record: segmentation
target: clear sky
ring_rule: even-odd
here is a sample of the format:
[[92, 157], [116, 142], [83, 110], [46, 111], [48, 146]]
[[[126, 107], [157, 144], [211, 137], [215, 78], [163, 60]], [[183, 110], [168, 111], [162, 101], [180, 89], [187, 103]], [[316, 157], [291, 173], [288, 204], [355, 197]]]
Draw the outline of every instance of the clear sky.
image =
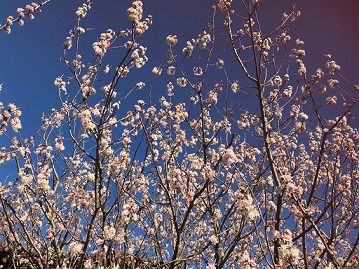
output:
[[[24, 27], [14, 26], [11, 35], [0, 32], [0, 83], [3, 83], [3, 91], [0, 95], [0, 100], [4, 103], [15, 102], [23, 112], [22, 121], [26, 132], [34, 132], [39, 128], [42, 111], [46, 113], [54, 106], [58, 107], [57, 96], [57, 89], [52, 82], [56, 77], [67, 72], [66, 68], [59, 60], [63, 51], [61, 46], [69, 30], [75, 26], [76, 20], [75, 12], [77, 8], [84, 1], [76, 0], [51, 0], [36, 17], [33, 21], [26, 19]], [[333, 57], [342, 68], [342, 73], [355, 83], [359, 85], [359, 15], [359, 0], [266, 0], [262, 9], [263, 19], [269, 25], [279, 22], [284, 11], [289, 11], [292, 5], [297, 2], [297, 7], [303, 14], [290, 28], [290, 35], [295, 39], [299, 37], [305, 42], [306, 55], [306, 61], [314, 66], [309, 67], [314, 70], [325, 62], [324, 53], [331, 53]], [[179, 38], [179, 43], [182, 48], [188, 39], [195, 37], [205, 29], [211, 18], [211, 3], [218, 3], [212, 0], [144, 0], [144, 15], [153, 14], [154, 23], [141, 40], [149, 49], [148, 53], [150, 58], [148, 65], [152, 67], [164, 61], [166, 48], [165, 37], [169, 34], [176, 34]], [[95, 28], [92, 38], [87, 45], [91, 44], [99, 33], [109, 28], [116, 30], [120, 27], [130, 26], [126, 16], [126, 10], [131, 4], [131, 0], [93, 0], [93, 7], [85, 21], [85, 26]], [[22, 0], [1, 0], [0, 23], [4, 23], [8, 15], [16, 16], [16, 7], [24, 7], [30, 2]], [[30, 125], [25, 122], [34, 123]]]

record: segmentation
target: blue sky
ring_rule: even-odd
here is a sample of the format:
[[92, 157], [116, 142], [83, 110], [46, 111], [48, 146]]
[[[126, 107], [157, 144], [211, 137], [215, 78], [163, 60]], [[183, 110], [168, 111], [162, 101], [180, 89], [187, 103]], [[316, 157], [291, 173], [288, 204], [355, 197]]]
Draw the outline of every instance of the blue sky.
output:
[[[24, 27], [14, 26], [10, 36], [0, 32], [0, 48], [1, 54], [0, 81], [3, 85], [3, 91], [0, 95], [0, 100], [4, 103], [13, 102], [19, 106], [23, 112], [22, 120], [25, 132], [33, 133], [39, 128], [42, 111], [46, 113], [53, 107], [58, 107], [57, 90], [53, 83], [57, 76], [68, 73], [65, 67], [59, 60], [63, 52], [61, 45], [65, 39], [69, 30], [75, 26], [76, 21], [75, 12], [77, 8], [84, 1], [74, 0], [52, 0], [43, 9], [43, 13], [38, 13], [33, 21], [26, 19]], [[310, 64], [309, 68], [315, 69], [325, 63], [324, 53], [331, 53], [333, 57], [342, 68], [342, 73], [355, 83], [359, 84], [358, 78], [359, 54], [358, 46], [359, 42], [359, 1], [353, 0], [302, 0], [297, 3], [297, 8], [302, 11], [302, 15], [295, 23], [290, 25], [290, 35], [295, 39], [299, 37], [304, 41], [307, 54], [306, 59]], [[204, 30], [211, 19], [211, 3], [218, 2], [211, 0], [144, 0], [144, 13], [153, 15], [154, 23], [141, 39], [144, 45], [148, 46], [148, 54], [150, 58], [148, 65], [152, 67], [165, 61], [165, 52], [167, 48], [164, 38], [169, 34], [176, 34], [179, 38], [179, 43], [182, 48], [187, 40], [196, 36]], [[126, 16], [126, 10], [131, 4], [131, 0], [93, 0], [93, 7], [84, 21], [84, 26], [96, 28], [87, 46], [91, 44], [99, 33], [109, 28], [116, 30], [121, 27], [130, 26]], [[288, 11], [296, 1], [290, 0], [267, 0], [262, 8], [263, 20], [269, 24], [279, 22], [283, 12]], [[16, 15], [16, 7], [25, 7], [30, 2], [21, 0], [2, 1], [0, 12], [0, 23], [4, 23], [8, 15]]]

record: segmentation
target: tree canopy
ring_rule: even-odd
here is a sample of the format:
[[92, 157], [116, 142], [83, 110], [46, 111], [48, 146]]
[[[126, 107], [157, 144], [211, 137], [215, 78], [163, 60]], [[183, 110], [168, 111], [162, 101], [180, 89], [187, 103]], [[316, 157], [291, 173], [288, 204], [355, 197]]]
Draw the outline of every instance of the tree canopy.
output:
[[[261, 18], [263, 0], [220, 0], [214, 5], [208, 27], [189, 40], [180, 40], [174, 32], [158, 42], [168, 43], [163, 63], [149, 68], [148, 48], [141, 38], [151, 32], [153, 17], [146, 14], [142, 1], [134, 0], [127, 10], [128, 28], [106, 29], [87, 45], [86, 35], [95, 31], [87, 26], [86, 16], [92, 11], [92, 3], [88, 0], [75, 10], [76, 17], [75, 26], [64, 40], [62, 61], [66, 73], [57, 77], [54, 82], [59, 101], [50, 112], [45, 111], [37, 133], [29, 137], [22, 137], [21, 109], [12, 103], [0, 106], [2, 149], [0, 159], [3, 170], [10, 175], [0, 182], [0, 245], [13, 266], [17, 268], [22, 265], [32, 268], [283, 268], [308, 269], [357, 268], [359, 264], [358, 130], [355, 126], [353, 110], [357, 107], [359, 86], [347, 79], [331, 54], [325, 55], [323, 66], [307, 68], [305, 44], [301, 39], [292, 40], [288, 26], [301, 15], [295, 6], [283, 14], [275, 28], [269, 29]], [[21, 25], [50, 1], [44, 1], [40, 4], [33, 3], [17, 10], [19, 16], [9, 17], [0, 29], [9, 34], [16, 23]]]

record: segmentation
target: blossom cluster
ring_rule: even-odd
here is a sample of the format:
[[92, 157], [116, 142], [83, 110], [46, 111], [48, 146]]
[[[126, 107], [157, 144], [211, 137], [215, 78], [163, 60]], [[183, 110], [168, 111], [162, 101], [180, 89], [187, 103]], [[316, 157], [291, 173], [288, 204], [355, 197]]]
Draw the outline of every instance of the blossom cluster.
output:
[[111, 41], [115, 35], [115, 33], [113, 30], [109, 29], [108, 29], [106, 33], [102, 33], [100, 36], [100, 40], [96, 42], [93, 43], [92, 46], [94, 50], [96, 55], [100, 56], [104, 56], [111, 44]]
[[4, 30], [6, 34], [10, 34], [11, 32], [11, 26], [16, 22], [21, 26], [25, 25], [24, 24], [24, 18], [27, 17], [31, 20], [35, 19], [34, 13], [39, 12], [41, 12], [41, 7], [49, 2], [51, 0], [46, 0], [39, 4], [35, 2], [26, 5], [25, 9], [20, 7], [16, 10], [18, 14], [19, 15], [15, 18], [12, 16], [8, 16], [5, 24], [4, 25], [0, 25], [0, 30]]
[[6, 130], [6, 126], [10, 123], [11, 127], [12, 127], [13, 131], [17, 133], [22, 128], [21, 119], [20, 121], [21, 111], [15, 104], [11, 103], [8, 104], [7, 108], [6, 110], [3, 104], [4, 103], [0, 103], [0, 109], [1, 115], [0, 113], [1, 127], [1, 131], [0, 133], [2, 134], [7, 131]]
[[186, 42], [186, 46], [187, 45], [182, 51], [184, 53], [188, 56], [191, 56], [194, 49], [197, 43], [200, 49], [205, 49], [210, 41], [211, 41], [211, 36], [205, 30], [202, 34], [201, 33], [197, 39], [191, 39], [191, 40]]
[[83, 6], [78, 7], [77, 12], [76, 10], [76, 15], [77, 17], [82, 19], [83, 18], [87, 15], [87, 12], [90, 8], [91, 10], [91, 3], [90, 1], [86, 1], [88, 2], [81, 5]]

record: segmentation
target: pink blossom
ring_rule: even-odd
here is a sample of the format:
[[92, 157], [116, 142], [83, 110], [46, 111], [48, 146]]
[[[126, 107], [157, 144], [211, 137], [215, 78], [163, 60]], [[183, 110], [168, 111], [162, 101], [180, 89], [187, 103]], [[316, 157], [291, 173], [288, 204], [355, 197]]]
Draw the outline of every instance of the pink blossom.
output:
[[35, 8], [34, 10], [34, 6], [30, 5], [26, 5], [26, 9], [30, 12], [34, 12]]

